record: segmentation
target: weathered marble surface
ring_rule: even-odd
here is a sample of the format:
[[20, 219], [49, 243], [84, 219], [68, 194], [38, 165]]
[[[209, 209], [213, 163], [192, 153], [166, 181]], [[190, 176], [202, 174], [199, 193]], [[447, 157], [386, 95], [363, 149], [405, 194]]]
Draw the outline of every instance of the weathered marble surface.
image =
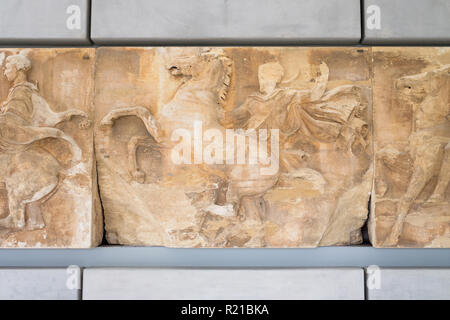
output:
[[377, 247], [450, 247], [450, 190], [449, 186], [450, 174], [450, 48], [410, 48], [373, 48], [373, 66], [374, 74], [373, 83], [375, 168], [375, 178], [369, 229], [372, 244]]
[[95, 49], [0, 49], [0, 63], [4, 69], [0, 81], [0, 99], [1, 103], [0, 126], [0, 247], [36, 247], [83, 248], [97, 246], [102, 238], [102, 223], [100, 203], [98, 198], [93, 143], [93, 128], [91, 124], [94, 115], [93, 108]]
[[[103, 231], [100, 202], [97, 192], [97, 168], [109, 244], [158, 245], [177, 247], [305, 247], [359, 244], [362, 240], [360, 229], [366, 221], [369, 196], [373, 188], [369, 229], [371, 241], [376, 247], [450, 247], [450, 100], [450, 48], [238, 48], [181, 48], [18, 49], [0, 49], [0, 64], [3, 68], [0, 80], [0, 247], [92, 247], [100, 243]], [[372, 154], [372, 113], [374, 117], [374, 158]]]
[[[372, 185], [371, 106], [371, 48], [179, 48], [98, 48], [97, 53], [95, 88], [95, 142], [99, 182], [105, 219], [107, 241], [113, 244], [138, 245], [159, 245], [175, 247], [313, 247], [321, 245], [343, 245], [356, 244], [362, 241], [360, 229], [366, 220], [369, 195]], [[225, 141], [226, 129], [267, 129], [270, 133], [267, 140], [270, 164], [280, 164], [275, 168], [260, 161], [250, 164], [248, 158], [252, 150], [247, 146], [243, 151], [247, 158], [244, 164], [237, 164], [237, 159], [228, 157], [220, 137]], [[172, 151], [183, 138], [172, 139], [177, 129], [182, 129], [196, 141], [202, 141], [203, 158], [193, 147], [186, 159], [195, 164], [174, 164]], [[271, 144], [276, 134], [269, 129], [278, 129], [279, 144]], [[200, 121], [203, 135], [197, 135], [195, 121]], [[205, 162], [208, 155], [216, 161], [212, 165]], [[214, 138], [203, 136], [208, 131]], [[279, 147], [279, 156], [273, 151]], [[238, 154], [237, 145], [232, 149]]]

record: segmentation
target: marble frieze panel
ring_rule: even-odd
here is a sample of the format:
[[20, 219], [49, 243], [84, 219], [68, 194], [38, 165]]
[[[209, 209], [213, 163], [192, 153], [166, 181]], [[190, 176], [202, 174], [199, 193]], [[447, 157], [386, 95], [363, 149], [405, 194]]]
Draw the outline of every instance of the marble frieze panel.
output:
[[0, 49], [0, 102], [0, 247], [94, 247], [102, 241], [104, 219], [107, 242], [111, 244], [180, 247], [308, 247], [361, 244], [363, 240], [362, 230], [367, 221], [370, 240], [375, 247], [450, 247], [449, 139], [450, 135], [450, 52], [449, 48], [417, 47], [117, 47], [88, 48]]
[[0, 247], [86, 248], [96, 246], [101, 242], [103, 230], [100, 202], [98, 197], [93, 142], [93, 124], [94, 114], [93, 105], [94, 83], [95, 49], [85, 48], [76, 49], [0, 49], [0, 61], [3, 68], [0, 82]]
[[375, 167], [374, 191], [372, 197], [369, 231], [372, 244], [377, 247], [450, 247], [450, 95], [450, 49], [429, 47], [387, 48], [373, 48], [373, 83]]
[[105, 218], [106, 236], [109, 243], [128, 245], [158, 245], [174, 247], [314, 247], [322, 245], [349, 245], [362, 243], [361, 228], [367, 219], [369, 195], [372, 187], [371, 102], [371, 48], [196, 48], [192, 47], [150, 48], [109, 48], [97, 49], [95, 107], [95, 143], [100, 189]]

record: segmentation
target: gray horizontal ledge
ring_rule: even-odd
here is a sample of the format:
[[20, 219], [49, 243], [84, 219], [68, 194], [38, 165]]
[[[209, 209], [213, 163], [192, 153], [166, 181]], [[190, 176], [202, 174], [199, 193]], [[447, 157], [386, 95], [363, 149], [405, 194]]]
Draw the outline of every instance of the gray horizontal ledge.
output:
[[450, 0], [363, 0], [363, 13], [364, 29], [362, 43], [367, 44], [384, 45], [446, 45], [450, 44]]
[[384, 267], [450, 267], [450, 249], [381, 249], [368, 246], [340, 247], [326, 247], [306, 249], [181, 249], [158, 247], [138, 247], [107, 246], [90, 249], [0, 249], [0, 267], [64, 267], [70, 265], [76, 265], [82, 267], [365, 267], [371, 265], [376, 265]]
[[[367, 289], [367, 299], [372, 300], [450, 300], [450, 269], [430, 268], [421, 268], [417, 269], [403, 268], [382, 268], [371, 273], [367, 273], [367, 277], [369, 285]], [[378, 277], [378, 283], [374, 280], [373, 282], [369, 280], [369, 277]]]
[[172, 299], [177, 300], [269, 300], [275, 299], [288, 300], [313, 300], [317, 299], [364, 300], [364, 271], [360, 268], [241, 268], [222, 269], [213, 268], [85, 268], [83, 274], [83, 300], [127, 300], [131, 299], [144, 300]]
[[0, 9], [0, 44], [9, 46], [24, 45], [86, 45], [90, 44], [89, 34], [90, 0], [1, 0]]
[[92, 5], [91, 40], [97, 44], [232, 44], [336, 44], [358, 44], [361, 38], [360, 0], [328, 0], [324, 1], [310, 0], [198, 0], [194, 1], [178, 0], [93, 0]]
[[80, 283], [81, 285], [81, 270], [78, 268], [69, 269], [65, 268], [0, 268], [0, 300], [79, 300], [81, 297]]

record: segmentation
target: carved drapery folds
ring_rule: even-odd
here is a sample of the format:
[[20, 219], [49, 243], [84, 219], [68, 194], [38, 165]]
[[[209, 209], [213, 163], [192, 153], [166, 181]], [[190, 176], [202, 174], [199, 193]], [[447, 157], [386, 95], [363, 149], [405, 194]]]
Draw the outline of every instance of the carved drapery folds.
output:
[[[263, 48], [259, 49], [229, 48], [164, 48], [158, 49], [100, 48], [96, 76], [97, 96], [96, 144], [100, 187], [105, 215], [107, 238], [110, 243], [156, 245], [187, 247], [312, 247], [321, 245], [356, 244], [362, 241], [360, 230], [367, 216], [367, 204], [372, 181], [370, 57], [370, 49], [337, 49]], [[187, 161], [174, 164], [173, 152], [186, 137], [190, 139]], [[252, 162], [252, 140], [257, 145], [258, 153], [265, 144], [267, 153], [273, 155], [268, 164], [256, 159]], [[241, 141], [247, 142], [243, 148], [244, 162], [236, 160]], [[110, 76], [121, 75], [110, 85]], [[234, 152], [234, 159], [229, 156], [230, 147]], [[214, 162], [207, 161], [212, 154]], [[117, 64], [119, 56], [123, 63]], [[229, 146], [230, 138], [235, 142]]]
[[103, 209], [107, 241], [112, 244], [182, 247], [307, 247], [360, 244], [363, 240], [361, 230], [368, 220], [369, 238], [376, 247], [450, 247], [449, 133], [450, 52], [448, 48], [304, 48], [283, 47], [233, 48], [181, 47], [159, 48], [108, 48], [93, 49], [0, 49], [2, 76], [0, 82], [0, 247], [90, 247], [99, 244], [103, 231], [101, 214]]
[[90, 247], [98, 245], [102, 237], [102, 225], [95, 174], [95, 161], [93, 153], [93, 129], [91, 124], [93, 117], [92, 101], [95, 49], [33, 49], [29, 50], [1, 49], [0, 53], [3, 67], [3, 74], [0, 84], [2, 100], [0, 115], [0, 197], [1, 201], [0, 224], [0, 247]]

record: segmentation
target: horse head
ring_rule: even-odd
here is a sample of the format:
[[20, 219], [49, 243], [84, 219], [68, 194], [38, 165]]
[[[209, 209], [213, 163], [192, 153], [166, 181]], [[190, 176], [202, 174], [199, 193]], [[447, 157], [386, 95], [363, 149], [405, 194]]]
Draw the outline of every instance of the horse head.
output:
[[450, 77], [450, 65], [446, 65], [438, 69], [418, 74], [402, 77], [394, 81], [394, 86], [401, 101], [411, 104], [420, 103], [429, 95], [433, 96], [441, 92], [441, 88], [448, 86], [447, 82]]
[[172, 76], [185, 78], [186, 85], [191, 90], [210, 90], [215, 92], [220, 105], [225, 102], [231, 81], [232, 71], [233, 67], [232, 60], [226, 56], [224, 50], [220, 48], [166, 48], [161, 50], [165, 63], [166, 68]]

